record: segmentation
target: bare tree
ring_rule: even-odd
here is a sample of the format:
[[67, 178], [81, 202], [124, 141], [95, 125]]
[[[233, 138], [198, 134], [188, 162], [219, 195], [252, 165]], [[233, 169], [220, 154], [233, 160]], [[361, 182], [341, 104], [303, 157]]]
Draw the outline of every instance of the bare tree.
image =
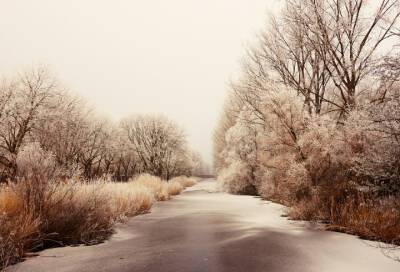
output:
[[315, 50], [324, 63], [324, 66], [337, 90], [335, 93], [341, 101], [344, 111], [349, 111], [355, 107], [358, 90], [357, 88], [362, 80], [371, 73], [377, 52], [385, 40], [393, 36], [393, 31], [397, 24], [400, 14], [398, 0], [381, 0], [371, 5], [365, 0], [330, 0], [326, 1], [318, 0], [309, 0], [305, 1], [296, 1], [293, 6], [306, 5], [306, 11], [301, 16], [303, 25], [306, 26], [309, 33], [307, 37]]
[[[83, 172], [84, 176], [88, 178], [92, 178], [100, 175], [99, 170], [105, 150], [106, 146], [107, 132], [106, 134], [107, 127], [106, 129], [107, 123], [101, 120], [90, 120], [91, 122], [86, 123], [82, 129], [84, 130], [83, 141], [81, 148], [79, 150], [78, 159], [79, 163], [82, 167]], [[97, 166], [97, 171], [94, 170]]]
[[118, 180], [127, 180], [135, 174], [142, 172], [143, 167], [141, 163], [133, 145], [129, 140], [128, 136], [124, 130], [120, 126], [116, 132], [115, 140], [114, 138], [116, 148], [116, 155], [114, 161], [114, 166], [113, 173], [114, 177]]
[[38, 124], [33, 131], [33, 140], [39, 142], [42, 148], [53, 153], [59, 167], [63, 168], [66, 176], [74, 175], [77, 170], [79, 161], [78, 157], [82, 148], [84, 143], [85, 125], [89, 116], [89, 112], [86, 108], [86, 106], [80, 99], [70, 95], [68, 92], [63, 91], [51, 99], [49, 103], [50, 107], [45, 113], [43, 117], [38, 120]]
[[17, 166], [15, 161], [19, 151], [27, 136], [34, 128], [38, 119], [45, 110], [48, 105], [49, 100], [57, 91], [57, 84], [53, 77], [48, 72], [45, 68], [39, 67], [21, 74], [15, 79], [0, 89], [2, 93], [1, 98], [0, 129], [0, 162], [5, 172], [3, 178], [15, 174]]
[[143, 171], [168, 179], [172, 176], [178, 174], [178, 169], [182, 169], [182, 164], [187, 151], [186, 146], [186, 140], [182, 131], [176, 124], [162, 116], [136, 116], [124, 120], [121, 125], [127, 136], [134, 148], [135, 152], [140, 160], [143, 167]]
[[251, 50], [251, 57], [254, 61], [263, 62], [277, 74], [281, 82], [291, 87], [304, 97], [304, 103], [307, 109], [310, 114], [321, 114], [323, 103], [328, 102], [335, 104], [335, 102], [329, 100], [326, 96], [327, 89], [330, 82], [330, 76], [326, 68], [324, 60], [326, 57], [323, 51], [319, 54], [314, 48], [311, 31], [305, 23], [302, 16], [308, 12], [306, 5], [299, 1], [287, 1], [286, 5], [279, 18], [273, 17], [269, 24], [269, 28], [261, 35], [259, 48]]

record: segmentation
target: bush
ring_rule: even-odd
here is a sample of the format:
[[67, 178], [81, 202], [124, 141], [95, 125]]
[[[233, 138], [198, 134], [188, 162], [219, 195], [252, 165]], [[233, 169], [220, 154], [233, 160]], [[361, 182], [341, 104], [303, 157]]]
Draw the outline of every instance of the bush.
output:
[[249, 171], [250, 171], [249, 167], [245, 163], [238, 161], [232, 163], [226, 168], [221, 171], [218, 177], [219, 182], [221, 182], [223, 188], [229, 192], [235, 194], [255, 194], [256, 192], [255, 188], [250, 177]]
[[[265, 199], [269, 199], [289, 206], [298, 201], [308, 196], [311, 184], [310, 181], [309, 173], [306, 169], [304, 163], [296, 162], [294, 157], [286, 154], [288, 156], [280, 156], [270, 163], [270, 165], [279, 165], [279, 169], [278, 167], [271, 169], [264, 169], [263, 179], [258, 189], [259, 195]], [[286, 163], [288, 161], [294, 161], [290, 164]]]
[[18, 154], [16, 160], [18, 172], [17, 173], [19, 177], [23, 177], [29, 179], [36, 179], [40, 178], [47, 182], [51, 181], [57, 177], [60, 173], [56, 163], [55, 156], [50, 152], [43, 150], [38, 142], [34, 142], [26, 144]]
[[400, 135], [399, 117], [400, 103], [400, 96], [389, 96], [385, 102], [374, 104], [368, 107], [358, 109], [351, 114], [345, 124], [345, 130], [347, 138], [354, 139], [353, 148], [355, 151], [352, 157], [353, 163], [352, 171], [357, 175], [357, 181], [363, 185], [371, 186], [381, 191], [381, 193], [387, 195], [400, 194], [400, 141], [398, 136]]

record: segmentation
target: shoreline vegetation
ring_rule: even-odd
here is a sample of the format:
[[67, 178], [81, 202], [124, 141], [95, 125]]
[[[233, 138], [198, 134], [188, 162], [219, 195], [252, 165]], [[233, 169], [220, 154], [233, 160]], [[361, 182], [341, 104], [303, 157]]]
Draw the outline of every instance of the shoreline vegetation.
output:
[[110, 180], [102, 179], [85, 182], [74, 180], [69, 180], [65, 182], [41, 184], [39, 189], [37, 181], [28, 181], [0, 186], [0, 270], [22, 260], [26, 254], [53, 247], [76, 245], [82, 244], [89, 245], [101, 243], [112, 235], [116, 224], [126, 222], [130, 217], [149, 212], [156, 201], [166, 201], [179, 194], [186, 188], [192, 186], [196, 183], [196, 179], [183, 176], [173, 178], [167, 182], [158, 177], [147, 174], [142, 174], [126, 182], [114, 182]]
[[56, 246], [83, 244], [95, 244], [105, 240], [113, 233], [115, 223], [122, 222], [129, 217], [149, 211], [154, 201], [165, 201], [178, 194], [185, 188], [192, 185], [194, 180], [186, 177], [201, 174], [206, 167], [198, 153], [190, 148], [184, 131], [173, 121], [162, 115], [152, 115], [134, 114], [116, 122], [100, 117], [79, 98], [68, 92], [45, 67], [39, 66], [0, 81], [0, 269], [21, 260], [26, 253]]
[[339, 1], [285, 0], [280, 13], [272, 16], [258, 37], [257, 43], [248, 49], [239, 78], [231, 83], [222, 114], [214, 134], [214, 160], [219, 179], [226, 191], [235, 194], [258, 195], [265, 199], [274, 201], [289, 207], [288, 216], [293, 219], [323, 222], [328, 224], [328, 229], [355, 234], [361, 237], [392, 244], [394, 249], [400, 249], [400, 89], [399, 23], [400, 13], [398, 0], [360, 1], [349, 0]]

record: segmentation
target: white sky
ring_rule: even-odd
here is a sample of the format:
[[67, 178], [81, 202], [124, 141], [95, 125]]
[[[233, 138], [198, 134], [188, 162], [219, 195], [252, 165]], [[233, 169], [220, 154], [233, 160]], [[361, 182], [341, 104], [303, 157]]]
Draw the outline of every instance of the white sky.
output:
[[184, 128], [193, 147], [202, 154], [204, 159], [210, 162], [212, 149], [211, 135], [216, 123], [225, 93], [228, 80], [238, 71], [240, 60], [244, 53], [244, 46], [253, 40], [257, 32], [262, 28], [268, 13], [278, 6], [280, 0], [111, 0], [10, 0], [3, 1], [0, 13], [0, 74], [10, 74], [33, 64], [46, 64], [68, 88], [84, 97], [101, 114], [109, 116], [115, 120], [134, 113], [163, 113], [176, 121]]

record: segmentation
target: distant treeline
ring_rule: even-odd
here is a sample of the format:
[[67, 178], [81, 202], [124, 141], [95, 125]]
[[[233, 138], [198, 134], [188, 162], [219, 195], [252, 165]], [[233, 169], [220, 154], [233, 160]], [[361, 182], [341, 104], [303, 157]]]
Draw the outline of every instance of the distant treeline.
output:
[[203, 167], [200, 157], [188, 147], [186, 138], [182, 130], [172, 121], [165, 117], [156, 115], [133, 115], [116, 124], [97, 116], [85, 104], [80, 98], [72, 95], [61, 86], [53, 76], [44, 67], [36, 67], [9, 79], [3, 80], [0, 85], [0, 177], [2, 181], [15, 178], [18, 174], [18, 161], [23, 161], [21, 154], [35, 156], [35, 153], [45, 152], [54, 157], [56, 163], [55, 167], [67, 178], [74, 176], [80, 176], [86, 179], [92, 179], [107, 175], [118, 180], [126, 180], [135, 175], [142, 173], [149, 173], [167, 179], [175, 176], [190, 175]]

